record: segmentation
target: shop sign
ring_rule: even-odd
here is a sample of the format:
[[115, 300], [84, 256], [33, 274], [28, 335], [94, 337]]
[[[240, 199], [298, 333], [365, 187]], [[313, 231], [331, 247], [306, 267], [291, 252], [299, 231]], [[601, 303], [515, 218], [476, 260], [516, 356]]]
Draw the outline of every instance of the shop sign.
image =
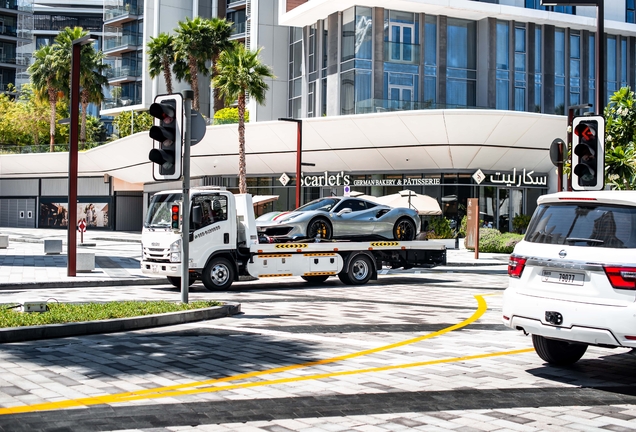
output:
[[547, 186], [547, 175], [534, 175], [534, 171], [527, 171], [523, 168], [522, 173], [518, 174], [515, 167], [511, 173], [506, 173], [496, 172], [488, 176], [489, 182], [496, 185], [503, 185], [507, 187], [516, 186], [516, 187], [527, 186]]
[[354, 180], [353, 185], [356, 186], [415, 186], [438, 185], [440, 184], [440, 178], [406, 178], [404, 179], [382, 179]]
[[346, 174], [342, 171], [336, 174], [331, 174], [326, 171], [320, 175], [309, 175], [305, 176], [301, 171], [301, 186], [305, 186], [309, 187], [316, 186], [345, 186], [350, 185], [350, 175]]

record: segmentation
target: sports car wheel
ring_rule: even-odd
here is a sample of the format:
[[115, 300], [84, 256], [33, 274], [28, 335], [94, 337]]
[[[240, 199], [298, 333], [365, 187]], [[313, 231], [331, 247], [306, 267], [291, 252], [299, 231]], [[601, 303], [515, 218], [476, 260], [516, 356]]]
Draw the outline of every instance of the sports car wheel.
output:
[[402, 218], [396, 222], [393, 232], [393, 236], [395, 240], [407, 241], [414, 240], [416, 236], [416, 229], [415, 225], [411, 219]]
[[234, 268], [228, 260], [224, 258], [212, 258], [205, 268], [202, 277], [203, 283], [206, 288], [211, 291], [221, 290], [229, 288], [233, 282], [234, 278]]
[[321, 239], [332, 239], [332, 230], [331, 226], [327, 220], [322, 218], [318, 218], [311, 221], [308, 227], [307, 232], [307, 236], [310, 238], [315, 238], [319, 235]]

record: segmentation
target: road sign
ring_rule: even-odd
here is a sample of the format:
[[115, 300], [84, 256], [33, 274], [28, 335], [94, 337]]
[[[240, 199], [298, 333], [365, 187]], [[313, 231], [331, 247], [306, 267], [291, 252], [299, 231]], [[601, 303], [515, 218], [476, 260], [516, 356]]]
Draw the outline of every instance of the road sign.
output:
[[345, 197], [349, 197], [350, 195], [351, 190], [350, 186], [346, 185], [348, 186], [344, 186], [344, 195]]
[[87, 225], [85, 219], [83, 219], [79, 221], [78, 226], [78, 230], [82, 233], [86, 232]]

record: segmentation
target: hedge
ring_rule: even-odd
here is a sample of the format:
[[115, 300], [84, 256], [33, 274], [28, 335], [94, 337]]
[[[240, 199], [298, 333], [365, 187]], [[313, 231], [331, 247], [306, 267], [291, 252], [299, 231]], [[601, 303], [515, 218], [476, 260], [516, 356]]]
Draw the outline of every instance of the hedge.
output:
[[479, 233], [480, 238], [479, 243], [479, 251], [486, 253], [512, 253], [515, 245], [523, 239], [523, 235], [512, 233], [502, 233], [498, 230], [493, 228], [480, 228]]

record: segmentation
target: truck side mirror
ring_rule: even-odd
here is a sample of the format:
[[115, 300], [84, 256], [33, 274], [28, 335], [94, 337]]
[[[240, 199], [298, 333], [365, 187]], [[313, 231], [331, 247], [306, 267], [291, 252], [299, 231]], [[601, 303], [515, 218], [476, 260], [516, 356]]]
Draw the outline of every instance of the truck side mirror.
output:
[[202, 221], [202, 211], [201, 206], [197, 205], [193, 206], [192, 213], [192, 219], [193, 223], [201, 225]]

